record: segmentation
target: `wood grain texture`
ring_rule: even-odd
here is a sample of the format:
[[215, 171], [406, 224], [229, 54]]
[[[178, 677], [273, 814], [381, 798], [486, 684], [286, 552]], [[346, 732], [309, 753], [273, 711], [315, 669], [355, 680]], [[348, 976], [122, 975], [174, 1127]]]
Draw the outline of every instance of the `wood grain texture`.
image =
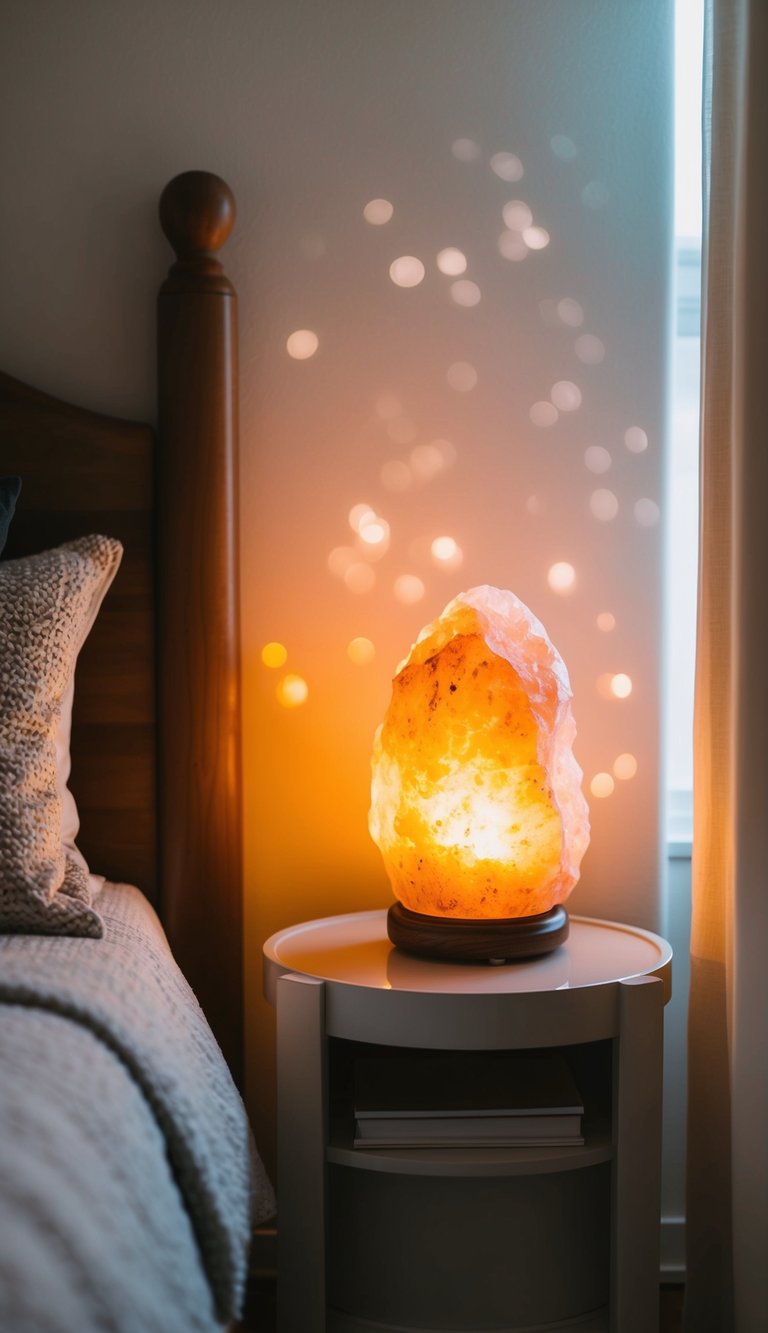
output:
[[226, 239], [234, 219], [234, 201], [224, 181], [195, 171], [172, 180], [161, 198], [160, 218], [177, 255], [158, 301], [159, 437], [157, 488], [158, 593], [159, 597], [160, 813], [163, 832], [162, 852], [163, 918], [176, 957], [196, 992], [236, 1078], [241, 1080], [243, 1031], [241, 741], [238, 556], [236, 295], [213, 252]]
[[153, 436], [149, 427], [93, 413], [65, 404], [0, 373], [0, 473], [18, 473], [24, 481], [4, 558], [33, 553], [95, 531], [121, 539], [125, 548], [123, 562], [78, 661], [72, 736], [73, 766], [71, 784], [81, 817], [80, 846], [93, 870], [115, 880], [129, 880], [139, 885], [153, 901], [157, 894], [158, 845], [156, 803], [154, 544]]

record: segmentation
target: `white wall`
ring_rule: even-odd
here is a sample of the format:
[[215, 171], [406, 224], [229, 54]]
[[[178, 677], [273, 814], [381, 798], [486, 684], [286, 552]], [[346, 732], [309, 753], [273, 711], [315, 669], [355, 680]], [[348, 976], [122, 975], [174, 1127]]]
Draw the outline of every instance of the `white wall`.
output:
[[[272, 1017], [259, 998], [259, 949], [267, 933], [304, 917], [388, 903], [388, 886], [366, 829], [370, 740], [387, 701], [390, 675], [417, 631], [460, 588], [487, 581], [513, 588], [545, 622], [571, 669], [579, 728], [578, 754], [589, 779], [627, 751], [638, 757], [639, 773], [593, 807], [593, 840], [572, 908], [654, 926], [658, 921], [659, 527], [643, 527], [633, 514], [636, 500], [661, 502], [670, 202], [671, 6], [660, 0], [618, 4], [611, 0], [249, 0], [13, 0], [3, 6], [0, 230], [3, 298], [0, 362], [7, 371], [86, 405], [136, 417], [153, 417], [153, 303], [169, 254], [154, 221], [157, 194], [170, 176], [194, 166], [217, 171], [236, 191], [241, 216], [225, 262], [241, 294], [243, 631], [245, 676], [250, 1102], [268, 1157], [271, 1132]], [[369, 594], [354, 595], [325, 566], [330, 549], [351, 542], [346, 512], [358, 500], [372, 503], [391, 523], [392, 543]], [[439, 476], [396, 495], [381, 485], [381, 466], [438, 437], [453, 443], [456, 461]], [[503, 204], [523, 199], [552, 237], [548, 247], [514, 263], [498, 254]], [[288, 712], [275, 701], [276, 677], [259, 663], [262, 643], [281, 639], [311, 692], [305, 706]], [[462, 247], [483, 299], [471, 309], [455, 305], [434, 257], [447, 244]], [[547, 430], [532, 425], [528, 409], [562, 379], [578, 383], [583, 403]], [[464, 548], [464, 567], [452, 573], [433, 567], [428, 542], [443, 532]], [[410, 291], [392, 285], [388, 264], [403, 253], [425, 261], [426, 279]], [[319, 351], [305, 363], [286, 356], [285, 337], [302, 327], [318, 333]], [[545, 573], [556, 559], [573, 563], [578, 581], [569, 598], [550, 592]], [[403, 605], [393, 597], [393, 579], [405, 571], [421, 577], [427, 590], [419, 605]], [[620, 670], [632, 676], [634, 693], [623, 703], [601, 696], [599, 677]], [[510, 184], [489, 169], [492, 153], [519, 154], [526, 175]], [[592, 516], [589, 496], [600, 487], [616, 494], [619, 515], [605, 523]], [[361, 209], [374, 196], [391, 199], [396, 212], [386, 227], [369, 226]], [[447, 369], [460, 360], [477, 368], [477, 388], [457, 393], [446, 381]], [[358, 634], [372, 639], [377, 657], [364, 669], [349, 662], [345, 645]], [[583, 364], [573, 344], [585, 332], [606, 348], [602, 364]], [[565, 325], [552, 310], [566, 297], [584, 308], [581, 328]], [[612, 467], [600, 477], [583, 464], [590, 445], [609, 451]], [[460, 137], [477, 142], [478, 159], [459, 162], [450, 147]], [[634, 425], [648, 433], [646, 452], [628, 451], [623, 433]], [[383, 395], [399, 400], [395, 422], [377, 416]], [[555, 135], [571, 140], [576, 154], [565, 161], [552, 150]], [[595, 626], [601, 610], [617, 618], [611, 634]]]

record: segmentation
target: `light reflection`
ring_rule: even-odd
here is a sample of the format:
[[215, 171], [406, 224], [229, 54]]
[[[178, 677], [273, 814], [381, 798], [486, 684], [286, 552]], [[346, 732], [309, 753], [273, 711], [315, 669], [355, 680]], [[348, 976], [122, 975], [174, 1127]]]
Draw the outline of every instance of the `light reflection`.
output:
[[498, 152], [491, 157], [490, 164], [492, 171], [501, 179], [508, 182], [520, 181], [524, 174], [523, 162], [514, 154], [509, 152]]
[[503, 232], [500, 236], [497, 243], [500, 254], [506, 259], [512, 261], [522, 261], [529, 255], [528, 247], [520, 234], [512, 230]]
[[370, 639], [361, 636], [352, 639], [347, 646], [347, 654], [350, 660], [356, 665], [363, 666], [369, 664], [375, 658], [375, 647], [373, 643]]
[[481, 299], [481, 291], [478, 285], [472, 281], [462, 279], [451, 284], [451, 297], [456, 304], [465, 307], [471, 307], [477, 305]]
[[611, 521], [617, 516], [619, 508], [618, 499], [614, 493], [607, 489], [598, 489], [591, 494], [589, 504], [590, 510], [594, 517], [603, 522]]
[[375, 573], [371, 565], [358, 562], [348, 566], [343, 574], [343, 580], [349, 591], [361, 595], [370, 591], [375, 583]]
[[574, 348], [577, 356], [584, 364], [595, 365], [602, 363], [605, 357], [605, 347], [602, 341], [594, 335], [584, 334], [576, 338]]
[[394, 208], [390, 201], [380, 198], [369, 201], [363, 209], [363, 215], [366, 221], [372, 225], [378, 226], [383, 225], [390, 221], [394, 212]]
[[551, 426], [556, 423], [559, 418], [559, 412], [552, 402], [541, 400], [532, 405], [529, 411], [529, 416], [531, 420], [536, 426], [544, 428]]
[[538, 226], [530, 226], [523, 231], [522, 236], [524, 241], [531, 250], [541, 250], [547, 247], [550, 242], [550, 234], [545, 228]]
[[637, 426], [632, 426], [627, 429], [624, 434], [624, 441], [627, 448], [630, 452], [637, 453], [644, 452], [647, 448], [649, 443], [647, 433], [641, 428]]
[[455, 139], [451, 146], [451, 153], [458, 160], [464, 162], [468, 162], [476, 160], [480, 155], [481, 150], [479, 146], [474, 140], [464, 137]]
[[309, 692], [307, 683], [302, 676], [294, 674], [288, 674], [281, 679], [276, 690], [276, 695], [279, 702], [284, 708], [291, 708], [299, 706], [306, 702]]
[[380, 473], [380, 480], [385, 489], [393, 493], [403, 493], [410, 488], [412, 481], [412, 475], [409, 467], [404, 461], [392, 459], [383, 464]]
[[597, 627], [603, 632], [609, 632], [613, 631], [616, 625], [616, 619], [612, 612], [604, 611], [597, 614], [596, 621]]
[[477, 386], [478, 376], [476, 369], [469, 362], [457, 361], [450, 366], [446, 374], [446, 378], [450, 387], [459, 392], [467, 392], [472, 390]]
[[462, 251], [454, 247], [447, 247], [440, 251], [436, 258], [436, 263], [440, 272], [448, 276], [458, 276], [464, 273], [467, 267], [467, 259]]
[[565, 298], [557, 302], [557, 314], [561, 322], [567, 326], [572, 327], [578, 327], [583, 323], [584, 317], [584, 312], [580, 303], [573, 299], [569, 298]]
[[507, 228], [513, 232], [522, 233], [533, 225], [533, 215], [529, 206], [521, 200], [512, 200], [505, 204], [502, 210], [503, 219]]
[[554, 135], [550, 140], [550, 146], [553, 153], [557, 158], [563, 161], [572, 161], [577, 155], [577, 148], [572, 139], [564, 135]]
[[631, 780], [636, 775], [638, 768], [637, 760], [633, 754], [629, 753], [623, 753], [616, 758], [613, 765], [613, 772], [616, 778], [623, 781]]
[[424, 583], [418, 576], [410, 574], [402, 574], [395, 580], [393, 588], [395, 598], [403, 604], [408, 605], [417, 603], [424, 597], [426, 589]]
[[312, 357], [318, 349], [319, 343], [318, 336], [311, 330], [302, 329], [293, 332], [286, 340], [286, 348], [289, 354], [293, 359], [302, 360]]
[[613, 793], [615, 785], [612, 776], [606, 772], [599, 772], [591, 779], [590, 786], [590, 790], [593, 796], [597, 798], [607, 798]]
[[563, 380], [555, 383], [551, 390], [551, 400], [555, 407], [562, 411], [573, 411], [578, 409], [582, 401], [582, 395], [578, 386], [571, 381]]
[[641, 498], [634, 503], [634, 513], [636, 521], [643, 527], [652, 527], [657, 525], [660, 517], [660, 510], [658, 504], [649, 498]]
[[281, 642], [273, 641], [264, 645], [261, 651], [261, 659], [264, 665], [273, 669], [278, 668], [285, 664], [288, 654], [286, 647]]
[[586, 449], [584, 456], [584, 461], [586, 466], [592, 473], [599, 474], [604, 473], [610, 469], [612, 462], [612, 457], [608, 450], [600, 446], [591, 446]]
[[402, 288], [411, 288], [417, 286], [423, 281], [425, 274], [425, 267], [421, 260], [413, 256], [401, 256], [392, 262], [389, 269], [389, 274], [393, 283]]
[[567, 594], [574, 588], [576, 575], [574, 567], [569, 562], [556, 562], [548, 569], [547, 578], [550, 589], [559, 594]]

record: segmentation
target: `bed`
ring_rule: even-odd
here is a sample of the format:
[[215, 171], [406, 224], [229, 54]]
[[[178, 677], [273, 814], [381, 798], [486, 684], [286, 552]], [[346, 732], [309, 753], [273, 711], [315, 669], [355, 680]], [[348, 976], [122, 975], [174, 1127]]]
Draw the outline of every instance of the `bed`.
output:
[[[27, 870], [15, 871], [16, 843], [0, 806], [0, 907], [22, 893], [22, 915], [6, 915], [0, 953], [0, 1327], [8, 1333], [154, 1333], [227, 1327], [238, 1316], [243, 1296], [250, 1228], [274, 1212], [274, 1196], [252, 1143], [237, 1087], [242, 1077], [242, 908], [239, 645], [238, 641], [236, 296], [216, 256], [234, 224], [234, 198], [224, 182], [206, 172], [186, 172], [167, 185], [160, 203], [160, 222], [177, 255], [158, 298], [158, 430], [74, 408], [0, 373], [0, 477], [19, 474], [23, 482], [0, 565], [0, 600], [7, 599], [0, 639], [0, 726], [0, 799], [15, 810], [13, 746], [29, 743], [30, 723], [18, 721], [1, 652], [37, 635], [50, 607], [15, 621], [30, 581], [66, 590], [56, 615], [74, 625], [68, 599], [79, 586], [72, 572], [103, 563], [113, 581], [78, 657], [70, 739], [64, 702], [57, 724], [57, 847], [63, 869], [57, 886], [41, 879], [31, 926], [26, 912]], [[75, 849], [62, 829], [73, 797], [79, 824]], [[64, 926], [47, 926], [55, 907]]]

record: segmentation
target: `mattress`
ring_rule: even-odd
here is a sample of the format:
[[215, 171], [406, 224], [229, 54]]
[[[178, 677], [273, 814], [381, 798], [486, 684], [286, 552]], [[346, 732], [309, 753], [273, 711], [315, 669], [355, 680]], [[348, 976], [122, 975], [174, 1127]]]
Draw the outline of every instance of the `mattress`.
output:
[[219, 1328], [238, 1314], [244, 1288], [251, 1226], [274, 1212], [274, 1196], [252, 1142], [243, 1105], [197, 1001], [176, 965], [155, 912], [135, 887], [104, 883], [95, 904], [106, 925], [103, 940], [21, 936], [0, 936], [0, 1327], [7, 1333], [85, 1333], [95, 1329], [123, 1333], [188, 1333]]

